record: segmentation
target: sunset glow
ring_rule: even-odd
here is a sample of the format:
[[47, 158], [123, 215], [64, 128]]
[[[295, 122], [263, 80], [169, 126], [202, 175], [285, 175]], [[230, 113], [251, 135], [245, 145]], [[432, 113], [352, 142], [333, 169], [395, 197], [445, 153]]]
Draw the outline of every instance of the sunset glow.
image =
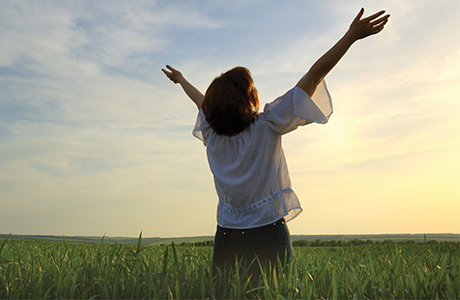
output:
[[376, 36], [356, 43], [326, 79], [335, 111], [326, 125], [311, 124], [282, 137], [293, 186], [305, 211], [288, 225], [292, 234], [460, 233], [460, 35], [460, 1], [392, 1], [342, 2], [332, 1], [223, 1], [183, 2], [141, 1], [137, 2], [81, 1], [0, 1], [0, 208], [0, 233], [27, 234], [137, 236], [141, 230], [146, 237], [198, 236], [214, 234], [217, 200], [203, 145], [191, 135], [197, 113], [196, 108], [177, 85], [171, 84], [160, 70], [167, 64], [176, 67], [203, 92], [214, 77], [238, 64], [251, 69], [262, 106], [293, 87], [315, 60], [341, 37], [360, 8], [365, 4], [366, 16], [383, 8], [392, 15], [384, 31]]

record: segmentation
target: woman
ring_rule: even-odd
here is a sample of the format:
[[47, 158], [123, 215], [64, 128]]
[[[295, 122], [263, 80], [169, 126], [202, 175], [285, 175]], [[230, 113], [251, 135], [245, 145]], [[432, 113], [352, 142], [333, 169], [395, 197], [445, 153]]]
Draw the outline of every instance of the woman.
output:
[[[170, 80], [181, 85], [185, 92], [200, 109], [193, 135], [202, 140], [207, 149], [207, 155], [210, 168], [214, 176], [215, 185], [219, 200], [217, 212], [217, 230], [215, 238], [213, 266], [223, 269], [227, 263], [232, 266], [237, 258], [253, 262], [255, 258], [262, 262], [268, 262], [275, 264], [278, 260], [285, 264], [293, 255], [289, 232], [286, 223], [299, 215], [302, 210], [299, 200], [291, 187], [289, 175], [281, 143], [281, 136], [301, 126], [314, 122], [325, 124], [332, 112], [332, 104], [324, 79], [356, 40], [376, 34], [382, 30], [390, 17], [381, 11], [361, 20], [365, 9], [361, 9], [342, 38], [314, 64], [295, 86], [285, 94], [265, 106], [262, 113], [258, 113], [259, 99], [249, 69], [237, 67], [214, 79], [204, 95], [184, 78], [179, 71], [169, 66], [162, 70]], [[259, 267], [257, 263], [249, 271], [256, 274]]]

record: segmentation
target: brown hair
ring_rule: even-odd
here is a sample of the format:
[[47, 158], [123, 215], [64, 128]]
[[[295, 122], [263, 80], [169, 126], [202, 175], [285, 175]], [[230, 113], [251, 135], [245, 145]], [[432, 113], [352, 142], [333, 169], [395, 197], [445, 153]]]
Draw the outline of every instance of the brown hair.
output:
[[217, 134], [230, 136], [238, 134], [248, 127], [257, 119], [259, 106], [259, 101], [257, 89], [253, 85], [253, 80], [250, 71], [244, 67], [236, 67], [215, 78], [206, 91], [202, 106], [206, 119], [210, 126]]

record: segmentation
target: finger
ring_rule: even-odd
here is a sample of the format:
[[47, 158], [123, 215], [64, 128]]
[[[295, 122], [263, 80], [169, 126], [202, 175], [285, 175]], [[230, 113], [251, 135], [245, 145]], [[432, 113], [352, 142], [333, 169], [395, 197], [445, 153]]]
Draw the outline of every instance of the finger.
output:
[[384, 20], [381, 24], [377, 25], [383, 29], [384, 25], [388, 22], [388, 19]]
[[384, 29], [383, 25], [382, 27], [375, 28], [371, 33], [370, 35], [372, 35], [376, 34], [380, 32]]
[[373, 20], [375, 21], [368, 23], [372, 26], [374, 26], [384, 22], [386, 23], [387, 22], [389, 17], [391, 16], [389, 15], [387, 15], [383, 17], [376, 20]]
[[364, 13], [364, 8], [361, 8], [361, 9], [357, 15], [354, 19], [352, 23], [355, 23], [359, 21], [363, 15]]
[[385, 13], [385, 11], [383, 10], [381, 11], [380, 11], [374, 14], [363, 19], [363, 21], [369, 22], [370, 21], [376, 18]]
[[166, 65], [167, 68], [173, 72], [176, 71], [178, 71], [169, 65]]
[[376, 31], [377, 29], [378, 31], [378, 32], [382, 30], [387, 22], [389, 21], [387, 20], [382, 21], [381, 23], [373, 25], [371, 28], [372, 32]]
[[371, 33], [371, 35], [376, 34], [383, 30], [384, 29], [384, 25], [388, 22], [387, 21], [386, 19], [385, 21], [377, 26], [374, 27]]

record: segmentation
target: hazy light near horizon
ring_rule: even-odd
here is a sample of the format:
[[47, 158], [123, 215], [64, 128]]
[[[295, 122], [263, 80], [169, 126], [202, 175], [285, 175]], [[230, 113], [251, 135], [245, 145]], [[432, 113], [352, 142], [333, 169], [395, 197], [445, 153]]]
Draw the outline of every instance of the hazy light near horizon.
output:
[[[143, 230], [143, 236], [193, 236], [214, 234], [217, 200], [203, 145], [191, 136], [197, 110], [178, 87], [168, 81], [159, 70], [167, 63], [177, 67], [203, 92], [216, 75], [238, 64], [250, 67], [263, 103], [269, 102], [292, 87], [314, 61], [339, 39], [362, 4], [357, 1], [287, 2], [268, 1], [210, 2], [176, 2], [142, 1], [137, 3], [98, 1], [63, 2], [1, 1], [0, 6], [0, 171], [0, 233], [29, 234], [136, 236]], [[309, 125], [285, 136], [283, 141], [293, 184], [305, 211], [289, 224], [292, 234], [425, 233], [460, 232], [460, 106], [458, 100], [460, 93], [460, 38], [457, 32], [460, 20], [460, 3], [456, 1], [424, 1], [366, 2], [366, 15], [384, 8], [391, 14], [390, 22], [379, 36], [358, 42], [326, 79], [334, 102], [334, 113], [327, 125]]]

